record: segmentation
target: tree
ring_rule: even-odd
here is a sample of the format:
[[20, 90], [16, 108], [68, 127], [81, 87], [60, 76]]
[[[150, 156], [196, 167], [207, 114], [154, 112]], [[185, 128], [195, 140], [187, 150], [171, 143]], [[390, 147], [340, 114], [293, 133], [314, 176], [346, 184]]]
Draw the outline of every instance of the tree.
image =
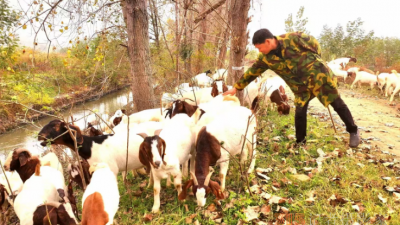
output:
[[[249, 34], [247, 30], [247, 26], [250, 21], [250, 18], [248, 18], [248, 13], [250, 6], [250, 0], [235, 1], [233, 0], [230, 4], [231, 21], [230, 26], [232, 30], [231, 32], [230, 55], [229, 69], [228, 76], [229, 74], [229, 79], [228, 83], [232, 84], [238, 81], [243, 74], [244, 70], [244, 59], [246, 52], [246, 47], [248, 42]], [[243, 105], [243, 91], [238, 91], [237, 95]]]
[[149, 24], [146, 3], [146, 1], [138, 0], [126, 0], [124, 5], [126, 13], [126, 21], [128, 41], [128, 50], [130, 59], [132, 78], [132, 82], [131, 86], [132, 90], [134, 104], [137, 111], [154, 108], [155, 104], [154, 92], [151, 85], [152, 84], [152, 77], [150, 57], [149, 41], [148, 24]]
[[13, 35], [11, 31], [12, 31], [12, 28], [16, 25], [17, 21], [17, 13], [13, 10], [10, 9], [6, 0], [0, 0], [0, 47], [4, 46], [2, 45], [8, 46], [14, 44], [15, 42], [11, 35], [9, 34]]
[[308, 22], [308, 17], [304, 18], [303, 17], [304, 10], [304, 6], [301, 6], [296, 16], [296, 20], [297, 21], [293, 22], [293, 18], [292, 14], [289, 14], [287, 19], [285, 21], [285, 31], [288, 32], [293, 32], [298, 31], [303, 32], [309, 34], [309, 31], [307, 31], [306, 26], [306, 25]]

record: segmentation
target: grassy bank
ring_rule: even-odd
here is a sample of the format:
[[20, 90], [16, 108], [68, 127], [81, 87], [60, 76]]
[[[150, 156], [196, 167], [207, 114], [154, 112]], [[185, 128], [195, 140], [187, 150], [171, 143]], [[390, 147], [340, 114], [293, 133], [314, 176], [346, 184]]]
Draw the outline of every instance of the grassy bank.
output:
[[[295, 140], [290, 140], [294, 134], [293, 121], [294, 115], [280, 116], [275, 112], [268, 112], [268, 115], [260, 116], [260, 132], [256, 168], [270, 168], [270, 171], [262, 173], [271, 179], [268, 180], [256, 174], [250, 174], [250, 186], [252, 186], [253, 196], [246, 192], [246, 186], [239, 174], [237, 165], [231, 160], [230, 170], [227, 179], [227, 198], [220, 202], [216, 202], [213, 197], [208, 197], [206, 206], [202, 209], [197, 208], [193, 195], [185, 202], [178, 202], [177, 194], [172, 187], [167, 187], [163, 182], [161, 193], [161, 214], [151, 214], [151, 209], [153, 202], [153, 191], [147, 187], [148, 178], [130, 177], [126, 188], [119, 176], [120, 207], [115, 218], [118, 224], [191, 224], [197, 221], [202, 224], [215, 224], [219, 223], [236, 224], [240, 221], [255, 222], [259, 224], [276, 222], [298, 215], [310, 224], [310, 220], [315, 224], [352, 224], [357, 221], [361, 224], [378, 224], [379, 219], [383, 220], [382, 224], [400, 224], [399, 209], [399, 196], [387, 191], [400, 186], [399, 175], [400, 164], [390, 155], [375, 148], [370, 144], [365, 144], [351, 151], [346, 145], [348, 134], [335, 134], [329, 123], [319, 122], [318, 118], [309, 116], [308, 143], [304, 148], [297, 148], [291, 147]], [[218, 180], [218, 173], [214, 172], [212, 180]], [[279, 135], [280, 141], [275, 141]], [[319, 167], [318, 161], [322, 162]]]

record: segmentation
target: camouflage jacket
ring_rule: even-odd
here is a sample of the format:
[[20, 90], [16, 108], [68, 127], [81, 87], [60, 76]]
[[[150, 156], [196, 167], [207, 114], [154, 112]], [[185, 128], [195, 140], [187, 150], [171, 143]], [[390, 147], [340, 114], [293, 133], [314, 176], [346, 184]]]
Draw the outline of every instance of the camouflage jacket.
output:
[[[321, 50], [320, 45], [314, 37], [300, 32], [292, 32], [275, 37], [279, 43], [279, 48], [280, 52], [272, 51], [266, 55], [260, 53], [257, 60], [245, 73], [234, 86], [238, 90], [244, 89], [248, 84], [268, 69], [272, 70], [280, 76], [289, 86], [295, 95], [295, 105], [302, 106], [309, 100], [316, 96], [325, 106], [334, 101], [338, 95], [336, 83], [333, 78], [333, 74], [329, 68], [321, 58]], [[282, 58], [278, 56], [280, 54]]]

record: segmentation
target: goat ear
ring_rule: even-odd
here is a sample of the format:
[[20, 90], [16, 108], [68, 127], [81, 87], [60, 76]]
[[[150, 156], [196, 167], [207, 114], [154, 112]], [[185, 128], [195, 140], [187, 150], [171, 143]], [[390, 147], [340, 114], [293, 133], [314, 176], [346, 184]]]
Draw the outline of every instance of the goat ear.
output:
[[2, 206], [5, 201], [5, 194], [6, 190], [4, 186], [1, 184], [0, 185], [0, 206]]
[[161, 138], [160, 139], [162, 143], [163, 149], [161, 153], [161, 157], [164, 164], [165, 165], [166, 165], [166, 161], [165, 163], [164, 159], [166, 147], [166, 144], [164, 140]]
[[83, 137], [81, 131], [79, 127], [74, 125], [69, 125], [70, 127], [71, 128], [75, 130], [76, 132], [76, 138], [77, 144], [82, 144], [83, 142]]
[[145, 133], [138, 133], [137, 135], [141, 136], [144, 140], [145, 138], [149, 136]]
[[279, 90], [276, 90], [272, 92], [270, 96], [271, 102], [273, 102], [277, 104], [281, 104], [279, 103], [283, 102], [283, 100], [280, 93], [279, 94]]
[[143, 142], [140, 146], [139, 151], [139, 160], [146, 168], [147, 173], [149, 174], [151, 169], [150, 164], [150, 160], [152, 159], [150, 159], [148, 154], [147, 153]]
[[222, 191], [221, 192], [221, 188], [220, 186], [217, 182], [210, 180], [209, 183], [208, 187], [210, 188], [212, 192], [216, 197], [219, 200], [226, 198], [225, 197]]
[[229, 91], [228, 90], [228, 88], [226, 84], [224, 82], [223, 85], [223, 92]]
[[126, 110], [125, 109], [121, 109], [121, 112], [126, 115]]
[[192, 186], [193, 186], [194, 183], [192, 179], [189, 180], [184, 184], [182, 188], [182, 192], [179, 194], [178, 199], [181, 200], [181, 201], [186, 199], [187, 193], [187, 189], [188, 189]]
[[215, 81], [212, 86], [211, 95], [212, 97], [216, 97], [218, 94], [218, 89], [216, 83], [215, 85]]
[[281, 86], [280, 85], [279, 90], [282, 96], [283, 95], [285, 94], [285, 90], [283, 86]]
[[21, 152], [18, 157], [19, 157], [20, 166], [22, 167], [23, 166], [29, 161], [30, 156], [25, 152]]
[[195, 113], [198, 107], [199, 106], [195, 106], [188, 104], [190, 103], [184, 102], [183, 101], [184, 112], [190, 117]]

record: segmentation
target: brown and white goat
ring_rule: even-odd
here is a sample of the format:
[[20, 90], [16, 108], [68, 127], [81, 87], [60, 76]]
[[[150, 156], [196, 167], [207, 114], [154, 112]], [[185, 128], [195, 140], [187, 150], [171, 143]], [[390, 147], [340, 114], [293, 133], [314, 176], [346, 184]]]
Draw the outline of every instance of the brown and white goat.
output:
[[59, 195], [62, 200], [68, 195], [65, 195], [65, 189], [66, 189], [64, 177], [62, 173], [58, 170], [54, 168], [47, 165], [41, 166], [41, 162], [39, 158], [35, 156], [32, 156], [30, 152], [27, 149], [20, 148], [13, 150], [11, 160], [7, 160], [5, 164], [7, 168], [11, 171], [16, 171], [19, 175], [24, 184], [28, 179], [32, 177], [35, 172], [37, 166], [41, 167], [42, 176], [50, 182], [55, 186]]
[[25, 182], [22, 190], [15, 199], [14, 208], [16, 214], [20, 220], [20, 225], [49, 224], [73, 225], [77, 224], [71, 204], [67, 200], [65, 204], [58, 203], [58, 197], [59, 193], [58, 191], [51, 181], [42, 176], [42, 170], [46, 167], [37, 164], [33, 175]]
[[[213, 121], [202, 128], [198, 133], [196, 144], [195, 174], [192, 174], [192, 180], [189, 180], [184, 186], [184, 190], [179, 198], [186, 199], [186, 189], [192, 186], [199, 206], [204, 206], [206, 194], [212, 192], [218, 199], [223, 198], [222, 192], [225, 190], [225, 181], [227, 172], [229, 165], [229, 158], [234, 155], [241, 154], [241, 163], [244, 164], [247, 159], [248, 153], [251, 153], [251, 162], [247, 172], [251, 173], [254, 168], [256, 151], [255, 150], [256, 139], [254, 134], [256, 126], [256, 120], [253, 115], [251, 110], [241, 106], [231, 108], [231, 113], [226, 113], [216, 117]], [[208, 167], [217, 165], [218, 163], [220, 167], [220, 173], [221, 187], [210, 179], [211, 173]], [[249, 117], [251, 118], [248, 125]], [[242, 145], [245, 148], [242, 150]]]
[[41, 145], [46, 145], [48, 141], [52, 144], [58, 144], [63, 145], [75, 150], [74, 141], [70, 134], [69, 134], [66, 126], [69, 126], [71, 130], [75, 133], [78, 146], [78, 154], [84, 159], [88, 161], [89, 165], [95, 163], [106, 162], [115, 175], [120, 171], [130, 170], [142, 168], [143, 164], [139, 160], [138, 156], [139, 152], [139, 147], [143, 139], [136, 135], [129, 135], [128, 166], [126, 169], [126, 157], [127, 147], [126, 143], [127, 137], [127, 129], [121, 129], [114, 135], [104, 135], [93, 137], [82, 135], [81, 130], [76, 126], [65, 123], [59, 120], [53, 120], [43, 127], [39, 134], [38, 140], [41, 141]]
[[280, 115], [288, 115], [290, 112], [290, 106], [288, 103], [288, 99], [284, 89], [281, 85], [278, 89], [272, 92], [270, 98], [271, 102], [275, 103], [278, 107], [278, 111]]
[[[147, 136], [147, 134], [141, 133], [139, 135], [144, 138], [143, 143], [140, 145], [139, 156], [140, 161], [147, 167], [147, 170], [151, 172], [154, 183], [154, 204], [151, 212], [158, 212], [160, 207], [160, 193], [161, 187], [160, 183], [161, 179], [169, 179], [171, 175], [174, 179], [174, 184], [179, 196], [182, 190], [182, 186], [181, 182], [182, 178], [182, 173], [180, 170], [180, 165], [186, 164], [183, 169], [187, 168], [187, 162], [190, 156], [190, 153], [194, 151], [192, 148], [194, 144], [194, 136], [191, 130], [191, 118], [184, 114], [180, 114], [172, 118], [170, 122], [161, 130], [155, 132], [154, 136]], [[187, 170], [183, 172], [187, 175]]]

